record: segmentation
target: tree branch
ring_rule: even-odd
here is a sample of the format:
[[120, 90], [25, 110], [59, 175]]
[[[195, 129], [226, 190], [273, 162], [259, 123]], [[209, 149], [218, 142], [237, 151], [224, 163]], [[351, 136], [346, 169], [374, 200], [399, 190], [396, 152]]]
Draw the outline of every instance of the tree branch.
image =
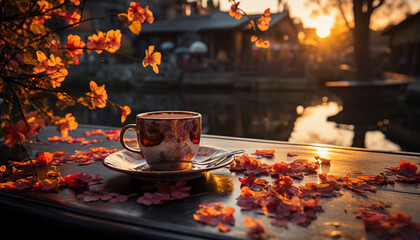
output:
[[350, 31], [354, 30], [353, 29], [350, 25], [348, 20], [344, 12], [343, 5], [343, 4], [342, 0], [337, 0], [337, 6], [343, 19], [345, 23], [345, 24]]
[[370, 16], [373, 12], [373, 11], [385, 3], [385, 0], [380, 0], [379, 3], [375, 6], [373, 6], [373, 2], [374, 2], [373, 0], [369, 0], [368, 3], [368, 10], [367, 12]]
[[65, 29], [69, 28], [84, 22], [93, 20], [98, 19], [104, 19], [110, 17], [119, 15], [117, 14], [119, 13], [115, 13], [102, 17], [95, 17], [84, 19], [82, 21], [82, 19], [77, 22], [76, 23], [67, 25], [63, 27], [52, 30], [51, 29], [51, 33], [52, 33], [64, 30]]

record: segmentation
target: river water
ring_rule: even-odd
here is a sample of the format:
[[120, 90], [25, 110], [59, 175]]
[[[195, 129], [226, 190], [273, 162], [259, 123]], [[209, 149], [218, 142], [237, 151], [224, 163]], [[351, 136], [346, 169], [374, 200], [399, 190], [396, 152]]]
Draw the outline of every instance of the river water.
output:
[[109, 97], [114, 102], [131, 107], [132, 113], [124, 124], [120, 122], [120, 114], [113, 111], [112, 107], [91, 111], [87, 109], [70, 109], [81, 123], [121, 127], [128, 123], [135, 123], [135, 115], [142, 112], [166, 110], [182, 110], [195, 111], [201, 113], [203, 117], [203, 133], [218, 135], [266, 139], [303, 143], [329, 144], [348, 147], [353, 146], [379, 150], [420, 152], [420, 130], [417, 123], [420, 118], [419, 112], [411, 110], [403, 102], [391, 105], [375, 106], [364, 109], [346, 109], [340, 98], [324, 89], [309, 91], [262, 91], [203, 90], [161, 90], [145, 91], [131, 87], [130, 90], [115, 92], [111, 89], [107, 89]]

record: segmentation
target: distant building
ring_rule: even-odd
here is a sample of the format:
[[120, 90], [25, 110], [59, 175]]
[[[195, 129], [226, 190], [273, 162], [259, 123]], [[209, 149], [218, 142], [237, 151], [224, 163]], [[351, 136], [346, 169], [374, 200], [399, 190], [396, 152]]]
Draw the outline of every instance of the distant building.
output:
[[[251, 36], [255, 33], [251, 30], [246, 28], [250, 20], [245, 16], [238, 20], [230, 16], [227, 12], [213, 11], [205, 14], [193, 13], [188, 16], [179, 16], [173, 19], [160, 21], [156, 21], [152, 24], [142, 26], [141, 35], [141, 42], [142, 48], [146, 48], [150, 43], [159, 46], [164, 42], [172, 42], [176, 48], [182, 47], [187, 48], [195, 41], [205, 42], [209, 50], [202, 56], [208, 59], [210, 65], [219, 59], [224, 59], [227, 63], [229, 69], [244, 69], [255, 68], [264, 69], [264, 71], [270, 71], [270, 64], [273, 64], [273, 70], [279, 70], [277, 65], [280, 60], [290, 58], [289, 51], [299, 51], [298, 32], [294, 24], [287, 11], [279, 13], [272, 13], [269, 28], [266, 32], [257, 32], [262, 38], [270, 41], [270, 49], [257, 49], [251, 41]], [[251, 15], [255, 22], [262, 15]]]
[[384, 35], [389, 35], [390, 39], [389, 42], [389, 46], [391, 50], [389, 63], [388, 64], [388, 70], [394, 72], [410, 75], [420, 75], [420, 11], [416, 14], [408, 17], [397, 25], [390, 27], [383, 32]]

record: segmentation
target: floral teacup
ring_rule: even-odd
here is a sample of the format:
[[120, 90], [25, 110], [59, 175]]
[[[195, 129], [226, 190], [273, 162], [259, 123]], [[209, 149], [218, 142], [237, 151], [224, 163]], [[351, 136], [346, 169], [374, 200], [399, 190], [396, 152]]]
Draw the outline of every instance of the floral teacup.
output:
[[[150, 167], [154, 170], [178, 170], [190, 168], [190, 163], [198, 151], [201, 134], [201, 121], [202, 117], [199, 113], [184, 111], [158, 111], [138, 114], [136, 117], [136, 124], [128, 124], [121, 130], [120, 137], [121, 145], [128, 150], [142, 155]], [[126, 145], [124, 141], [124, 133], [130, 129], [134, 130], [137, 134], [138, 143], [140, 150], [134, 149]]]

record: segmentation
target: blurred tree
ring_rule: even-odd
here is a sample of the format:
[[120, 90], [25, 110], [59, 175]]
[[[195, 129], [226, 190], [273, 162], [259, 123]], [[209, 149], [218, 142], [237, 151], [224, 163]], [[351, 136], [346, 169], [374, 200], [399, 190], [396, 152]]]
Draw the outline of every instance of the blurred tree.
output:
[[[346, 26], [353, 34], [354, 57], [356, 69], [356, 76], [357, 80], [366, 81], [373, 80], [372, 67], [372, 63], [369, 50], [369, 37], [372, 15], [379, 8], [385, 12], [399, 10], [399, 16], [405, 16], [410, 9], [409, 5], [407, 0], [357, 0], [328, 0], [324, 1], [316, 0], [307, 0], [307, 4], [314, 4], [319, 7], [313, 11], [314, 16], [320, 13], [328, 14], [333, 10], [338, 10], [343, 19]], [[393, 20], [389, 18], [390, 14], [380, 15], [380, 16], [388, 18], [386, 22], [388, 24]]]

